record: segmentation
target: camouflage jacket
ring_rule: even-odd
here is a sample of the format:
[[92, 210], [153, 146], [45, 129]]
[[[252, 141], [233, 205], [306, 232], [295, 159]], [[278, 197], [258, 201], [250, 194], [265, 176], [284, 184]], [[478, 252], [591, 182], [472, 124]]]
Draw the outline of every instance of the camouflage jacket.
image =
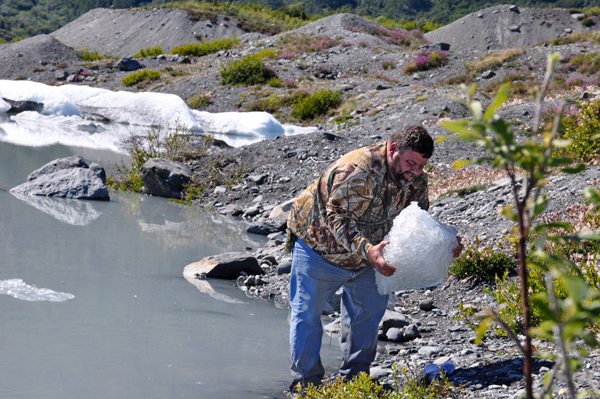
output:
[[392, 227], [393, 219], [412, 201], [418, 201], [420, 207], [427, 210], [429, 206], [427, 185], [428, 177], [423, 173], [405, 186], [398, 186], [392, 180], [387, 170], [386, 151], [386, 142], [349, 152], [333, 164], [309, 187], [298, 196], [291, 209], [288, 218], [288, 226], [293, 233], [304, 241], [315, 251], [331, 262], [341, 267], [353, 270], [368, 266], [368, 252], [372, 245], [380, 243]]

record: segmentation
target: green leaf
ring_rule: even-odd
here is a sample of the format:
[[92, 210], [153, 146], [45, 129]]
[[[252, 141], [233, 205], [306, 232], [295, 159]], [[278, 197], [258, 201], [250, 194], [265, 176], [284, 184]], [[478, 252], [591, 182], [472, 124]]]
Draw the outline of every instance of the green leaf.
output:
[[497, 92], [495, 97], [483, 116], [483, 120], [486, 121], [492, 118], [495, 114], [498, 108], [505, 102], [509, 95], [509, 91], [510, 89], [511, 83], [506, 83], [501, 86]]
[[436, 144], [442, 143], [444, 141], [450, 137], [446, 135], [443, 136], [441, 136], [437, 138], [435, 142], [436, 142]]
[[482, 321], [477, 331], [477, 338], [476, 336], [475, 344], [480, 344], [483, 339], [486, 333], [492, 325], [494, 323], [493, 319], [490, 315]]
[[594, 188], [589, 186], [584, 189], [584, 196], [587, 200], [591, 202], [597, 206], [600, 206], [600, 193]]
[[473, 141], [480, 139], [481, 135], [475, 131], [469, 126], [469, 122], [465, 120], [458, 120], [454, 121], [445, 121], [441, 123], [441, 126], [448, 130], [448, 131], [458, 133], [465, 137], [461, 137], [462, 140]]
[[480, 101], [473, 101], [469, 104], [469, 108], [473, 116], [473, 120], [478, 123], [482, 121], [482, 117], [483, 107]]

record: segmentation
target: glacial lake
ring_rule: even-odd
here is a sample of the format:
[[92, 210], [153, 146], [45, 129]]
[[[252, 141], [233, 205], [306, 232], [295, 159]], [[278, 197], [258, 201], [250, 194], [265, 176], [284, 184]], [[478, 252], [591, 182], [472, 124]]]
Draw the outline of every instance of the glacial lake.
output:
[[[179, 205], [160, 198], [112, 192], [110, 202], [81, 201], [49, 198], [18, 199], [6, 190], [25, 181], [29, 173], [54, 159], [78, 154], [105, 167], [109, 173], [124, 156], [116, 152], [55, 144], [42, 147], [18, 145], [0, 141], [0, 294], [0, 397], [16, 399], [47, 398], [213, 398], [217, 399], [280, 398], [289, 381], [288, 309], [279, 309], [270, 301], [249, 298], [230, 281], [209, 280], [210, 287], [202, 292], [183, 278], [183, 266], [213, 254], [257, 248], [265, 242], [265, 237], [245, 233], [246, 224], [238, 219], [221, 217], [201, 209]], [[67, 299], [61, 302], [17, 299], [3, 285], [16, 281], [37, 293], [38, 299], [53, 296], [41, 288], [54, 291]], [[323, 361], [330, 370], [335, 370], [341, 362], [338, 342], [324, 336]]]

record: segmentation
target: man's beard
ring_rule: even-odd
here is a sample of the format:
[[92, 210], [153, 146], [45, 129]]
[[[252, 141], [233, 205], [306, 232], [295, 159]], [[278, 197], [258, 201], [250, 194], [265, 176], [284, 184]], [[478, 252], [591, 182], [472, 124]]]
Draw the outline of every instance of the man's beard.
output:
[[[414, 181], [416, 177], [415, 175], [410, 172], [404, 172], [404, 173], [397, 175], [397, 177], [396, 179], [398, 183], [399, 184], [404, 187], [406, 187], [412, 184]], [[412, 180], [411, 178], [410, 180], [405, 177], [406, 175], [407, 174], [408, 174], [412, 176]]]

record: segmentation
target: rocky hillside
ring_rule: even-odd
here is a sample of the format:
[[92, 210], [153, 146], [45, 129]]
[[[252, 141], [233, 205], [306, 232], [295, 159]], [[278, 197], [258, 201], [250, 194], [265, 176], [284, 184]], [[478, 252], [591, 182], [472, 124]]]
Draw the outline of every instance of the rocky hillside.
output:
[[[529, 92], [543, 76], [548, 52], [559, 52], [564, 55], [551, 89], [549, 109], [563, 97], [571, 102], [600, 95], [597, 61], [600, 47], [598, 18], [571, 14], [564, 10], [533, 10], [501, 5], [479, 11], [424, 36], [417, 33], [388, 29], [353, 14], [338, 14], [274, 36], [242, 31], [234, 17], [191, 18], [183, 11], [159, 9], [149, 10], [93, 10], [49, 36], [40, 36], [0, 46], [0, 79], [29, 79], [50, 84], [82, 84], [116, 90], [152, 91], [176, 94], [200, 109], [209, 112], [267, 110], [282, 121], [317, 126], [317, 133], [265, 140], [245, 147], [220, 149], [187, 163], [205, 189], [196, 202], [218, 212], [259, 222], [265, 220], [276, 206], [293, 198], [314, 180], [326, 166], [348, 151], [387, 139], [394, 132], [408, 124], [423, 124], [435, 138], [449, 134], [438, 124], [441, 120], [467, 118], [467, 109], [450, 98], [461, 95], [460, 83], [478, 83], [477, 97], [485, 106], [503, 81], [512, 81], [514, 87], [509, 104], [498, 113], [514, 125], [522, 141], [530, 135], [535, 108]], [[423, 365], [430, 362], [451, 360], [458, 368], [452, 382], [465, 386], [454, 397], [501, 398], [518, 397], [523, 387], [520, 358], [506, 338], [492, 335], [480, 347], [473, 344], [474, 333], [458, 308], [469, 304], [477, 309], [494, 303], [492, 297], [482, 289], [492, 285], [471, 279], [450, 278], [442, 285], [432, 290], [415, 290], [397, 294], [390, 306], [421, 333], [406, 341], [382, 344], [377, 373], [383, 382], [389, 379], [392, 363]], [[449, 165], [454, 161], [484, 155], [479, 148], [453, 139], [438, 144], [430, 164], [432, 214], [457, 228], [466, 241], [490, 247], [507, 236], [511, 224], [496, 213], [497, 207], [511, 200], [503, 173], [482, 166], [454, 172]], [[198, 57], [166, 54], [138, 59], [145, 68], [160, 72], [160, 77], [131, 86], [123, 85], [123, 78], [133, 73], [116, 67], [118, 59], [149, 47], [161, 46], [166, 53], [179, 45], [237, 36], [241, 42], [233, 48]], [[549, 217], [581, 203], [583, 186], [596, 183], [600, 172], [593, 164], [585, 172], [574, 177], [554, 176], [549, 184], [552, 202]], [[259, 85], [223, 85], [220, 71], [230, 64], [263, 50], [271, 80]], [[275, 264], [283, 266], [288, 262], [281, 248], [281, 235], [273, 235], [268, 247], [255, 250], [255, 256], [268, 261], [267, 286], [253, 291], [255, 295], [272, 296], [285, 306], [287, 277], [277, 274]], [[305, 118], [296, 112], [295, 96], [307, 96], [324, 90], [339, 95], [339, 103], [324, 116]], [[425, 47], [445, 49], [451, 45], [440, 66], [422, 69], [412, 68]], [[578, 375], [576, 380], [580, 388], [594, 382], [600, 386], [600, 353], [594, 352], [586, 366], [592, 376]], [[115, 57], [83, 62], [74, 49], [86, 49]], [[536, 386], [540, 386], [550, 364], [538, 361], [536, 365]], [[570, 61], [578, 55], [589, 61], [585, 69]], [[559, 382], [556, 393], [564, 387]], [[541, 348], [548, 344], [535, 342]]]

